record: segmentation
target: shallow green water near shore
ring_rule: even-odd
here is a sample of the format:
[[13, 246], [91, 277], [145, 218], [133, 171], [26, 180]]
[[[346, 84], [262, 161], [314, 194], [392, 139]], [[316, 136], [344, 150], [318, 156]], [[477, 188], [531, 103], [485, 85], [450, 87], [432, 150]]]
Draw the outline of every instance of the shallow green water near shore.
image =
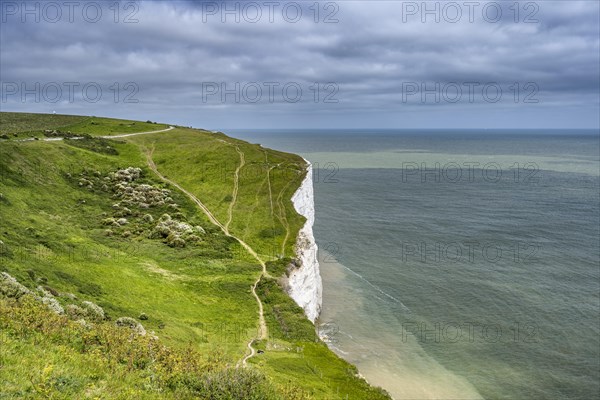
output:
[[428, 132], [271, 132], [233, 134], [268, 146], [299, 153], [315, 164], [316, 239], [322, 250], [321, 265], [324, 283], [324, 307], [322, 319], [330, 333], [332, 348], [356, 365], [368, 380], [389, 390], [397, 398], [517, 398], [590, 399], [599, 393], [599, 239], [599, 147], [597, 134], [500, 132], [493, 135]]

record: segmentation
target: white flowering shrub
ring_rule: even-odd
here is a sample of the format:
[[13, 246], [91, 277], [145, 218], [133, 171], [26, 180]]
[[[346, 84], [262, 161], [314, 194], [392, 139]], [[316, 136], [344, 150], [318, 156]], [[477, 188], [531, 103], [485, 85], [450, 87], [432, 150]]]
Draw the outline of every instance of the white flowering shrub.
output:
[[65, 306], [65, 313], [70, 319], [77, 320], [83, 319], [86, 315], [86, 312], [80, 307], [74, 304], [69, 304]]
[[13, 277], [6, 272], [2, 272], [0, 275], [0, 294], [12, 298], [19, 298], [24, 295], [32, 293], [28, 288], [27, 288], [21, 284]]
[[53, 297], [42, 297], [41, 299], [42, 303], [46, 305], [50, 310], [57, 314], [64, 314], [64, 310], [63, 308], [57, 300]]
[[86, 314], [89, 319], [97, 322], [101, 321], [105, 319], [105, 313], [103, 308], [94, 303], [90, 301], [83, 301], [82, 306]]
[[[79, 185], [90, 189], [99, 188], [112, 194], [113, 202], [111, 206], [113, 211], [111, 217], [104, 213], [101, 223], [105, 228], [103, 231], [104, 235], [125, 238], [138, 237], [143, 236], [154, 239], [161, 239], [170, 246], [176, 248], [182, 248], [189, 244], [197, 244], [203, 241], [201, 237], [207, 232], [200, 226], [194, 226], [182, 221], [187, 218], [180, 211], [179, 205], [174, 201], [170, 190], [157, 187], [147, 183], [139, 183], [143, 171], [139, 168], [129, 167], [112, 172], [104, 176], [98, 171], [93, 172], [85, 171], [76, 181]], [[175, 218], [165, 213], [156, 222], [154, 216], [150, 213], [152, 209], [163, 211], [167, 209], [173, 210]]]

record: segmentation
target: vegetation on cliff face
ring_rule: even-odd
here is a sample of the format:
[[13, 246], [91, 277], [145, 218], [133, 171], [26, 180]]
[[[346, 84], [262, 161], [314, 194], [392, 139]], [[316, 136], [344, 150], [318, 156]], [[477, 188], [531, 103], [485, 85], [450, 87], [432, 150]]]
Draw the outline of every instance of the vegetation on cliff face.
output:
[[[300, 157], [267, 149], [207, 131], [179, 127], [169, 131], [137, 136], [103, 139], [97, 137], [165, 129], [166, 125], [90, 117], [0, 113], [0, 129], [9, 139], [0, 139], [0, 272], [7, 272], [31, 293], [19, 299], [0, 293], [0, 398], [171, 398], [243, 399], [252, 398], [376, 399], [388, 397], [357, 376], [355, 369], [332, 353], [314, 334], [314, 327], [304, 318], [302, 311], [284, 292], [278, 279], [292, 261], [296, 233], [305, 221], [295, 211], [290, 199], [304, 177], [304, 162]], [[253, 343], [261, 351], [242, 368], [239, 361], [248, 353], [247, 344], [257, 337], [258, 318], [257, 303], [251, 289], [262, 272], [258, 261], [225, 231], [242, 239], [266, 261], [268, 274], [256, 285], [269, 329], [269, 339]], [[147, 163], [150, 156], [161, 174], [201, 200], [221, 226], [216, 226], [187, 194], [158, 178]], [[45, 129], [87, 135], [87, 140], [43, 140]], [[140, 321], [148, 335], [131, 335], [131, 318]], [[36, 141], [20, 141], [31, 136], [42, 138]], [[50, 308], [63, 309], [59, 316]]]

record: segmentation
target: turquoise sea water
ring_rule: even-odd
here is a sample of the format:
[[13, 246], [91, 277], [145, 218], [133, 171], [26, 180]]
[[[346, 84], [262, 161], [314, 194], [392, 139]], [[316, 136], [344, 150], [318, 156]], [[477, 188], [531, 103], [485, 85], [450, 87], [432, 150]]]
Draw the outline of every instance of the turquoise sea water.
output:
[[582, 399], [598, 398], [600, 376], [600, 212], [600, 149], [598, 132], [436, 131], [364, 131], [229, 131], [232, 135], [270, 147], [300, 154], [315, 164], [315, 235], [321, 250], [321, 266], [324, 283], [324, 308], [321, 320], [337, 353], [354, 363], [370, 382], [388, 389], [395, 398]]

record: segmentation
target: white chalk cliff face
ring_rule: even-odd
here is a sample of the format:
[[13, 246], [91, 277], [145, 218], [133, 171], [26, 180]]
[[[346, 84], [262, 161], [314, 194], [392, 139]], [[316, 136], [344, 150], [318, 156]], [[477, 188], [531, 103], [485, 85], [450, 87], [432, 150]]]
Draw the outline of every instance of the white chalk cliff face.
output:
[[320, 313], [322, 305], [322, 283], [317, 255], [317, 246], [313, 234], [313, 226], [315, 217], [314, 202], [314, 196], [312, 176], [312, 164], [306, 161], [308, 165], [306, 177], [299, 188], [293, 196], [292, 201], [297, 212], [306, 218], [306, 222], [299, 232], [296, 247], [296, 256], [299, 262], [299, 267], [292, 270], [288, 279], [288, 283], [289, 287], [288, 292], [291, 297], [298, 305], [304, 309], [306, 315], [310, 321], [314, 323]]

